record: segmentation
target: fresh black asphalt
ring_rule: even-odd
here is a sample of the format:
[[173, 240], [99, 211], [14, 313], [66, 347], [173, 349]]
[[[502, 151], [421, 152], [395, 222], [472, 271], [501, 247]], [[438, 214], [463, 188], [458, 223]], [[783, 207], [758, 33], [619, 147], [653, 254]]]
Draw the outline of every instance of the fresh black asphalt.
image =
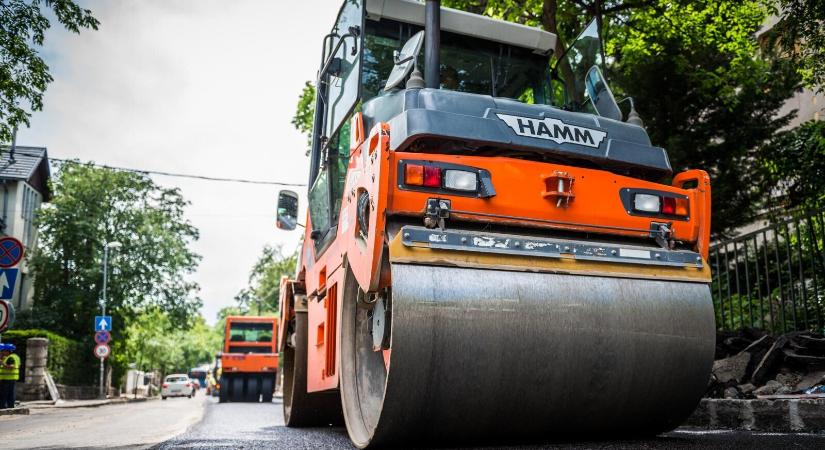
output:
[[[190, 428], [187, 432], [154, 447], [159, 450], [180, 449], [343, 449], [353, 449], [344, 428], [338, 427], [300, 429], [287, 428], [283, 425], [282, 406], [278, 398], [271, 404], [228, 403], [220, 404], [213, 399], [209, 400], [203, 420]], [[691, 430], [681, 429], [655, 438], [631, 440], [592, 440], [587, 437], [575, 440], [524, 445], [489, 445], [461, 447], [462, 449], [519, 450], [560, 449], [601, 449], [605, 450], [634, 449], [722, 449], [729, 450], [780, 449], [825, 449], [825, 434], [782, 434]], [[443, 449], [455, 447], [435, 447]]]

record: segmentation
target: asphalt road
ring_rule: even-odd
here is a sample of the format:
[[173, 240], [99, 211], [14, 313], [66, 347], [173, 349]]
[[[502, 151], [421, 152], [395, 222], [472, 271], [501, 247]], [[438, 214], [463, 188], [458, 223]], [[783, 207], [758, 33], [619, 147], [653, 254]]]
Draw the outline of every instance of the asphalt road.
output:
[[[290, 429], [283, 426], [282, 406], [278, 398], [271, 404], [251, 404], [239, 403], [219, 404], [210, 398], [203, 420], [185, 433], [157, 446], [156, 450], [226, 448], [253, 449], [352, 449], [345, 429], [337, 427], [301, 429]], [[640, 440], [593, 440], [586, 437], [582, 440], [551, 442], [541, 444], [469, 447], [463, 449], [518, 450], [559, 449], [716, 449], [750, 450], [768, 448], [825, 449], [825, 435], [748, 433], [740, 432], [711, 432], [684, 430], [678, 430], [656, 438]]]
[[[34, 410], [30, 416], [0, 416], [0, 449], [138, 449], [153, 448], [158, 450], [189, 449], [352, 449], [345, 430], [339, 427], [292, 429], [284, 427], [280, 400], [267, 404], [232, 403], [220, 404], [213, 398], [206, 398], [201, 394], [190, 400], [185, 398], [85, 408]], [[742, 450], [794, 448], [803, 449], [825, 448], [825, 435], [777, 434], [730, 432], [705, 432], [679, 430], [656, 438], [640, 440], [594, 440], [586, 436], [581, 439], [525, 445], [500, 445], [468, 446], [463, 449], [527, 450], [550, 449], [726, 449]]]
[[184, 432], [203, 417], [207, 400], [202, 393], [193, 398], [172, 398], [165, 401], [157, 400], [124, 404], [117, 404], [95, 407], [32, 409], [30, 415], [0, 416], [0, 448], [9, 450], [16, 449], [44, 449], [113, 448], [136, 449], [147, 448]]

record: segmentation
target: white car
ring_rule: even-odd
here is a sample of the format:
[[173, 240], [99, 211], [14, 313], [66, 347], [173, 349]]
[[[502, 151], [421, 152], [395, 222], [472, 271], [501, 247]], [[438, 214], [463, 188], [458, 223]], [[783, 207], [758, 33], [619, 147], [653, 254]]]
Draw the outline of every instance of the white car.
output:
[[194, 394], [195, 390], [194, 386], [187, 374], [172, 374], [165, 377], [164, 381], [161, 388], [161, 396], [162, 400], [166, 400], [167, 397], [187, 397], [192, 398]]

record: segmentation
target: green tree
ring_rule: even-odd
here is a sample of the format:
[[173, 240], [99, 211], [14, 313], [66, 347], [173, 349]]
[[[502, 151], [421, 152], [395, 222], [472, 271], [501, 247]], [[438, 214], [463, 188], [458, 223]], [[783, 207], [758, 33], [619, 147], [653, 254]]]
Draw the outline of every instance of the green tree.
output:
[[256, 315], [277, 313], [279, 307], [281, 278], [285, 275], [291, 276], [295, 273], [297, 261], [297, 252], [290, 255], [284, 255], [281, 246], [272, 246], [266, 245], [250, 272], [249, 279], [249, 286], [243, 289], [236, 295], [235, 299], [238, 304], [238, 309], [242, 314], [252, 313]]
[[685, 2], [658, 2], [654, 7], [632, 11], [623, 33], [615, 33], [608, 46], [615, 60], [611, 72], [617, 91], [634, 98], [637, 108], [644, 118], [652, 143], [666, 148], [675, 172], [690, 168], [700, 168], [708, 171], [712, 179], [713, 207], [712, 230], [722, 236], [735, 227], [750, 221], [762, 198], [762, 191], [752, 182], [759, 168], [754, 156], [758, 147], [789, 122], [793, 115], [778, 116], [777, 112], [800, 84], [793, 62], [761, 51], [754, 37], [769, 12], [758, 0], [737, 2], [710, 0]]
[[807, 85], [815, 88], [820, 92], [825, 91], [825, 0], [777, 0], [775, 12], [779, 17], [779, 21], [773, 28], [774, 43], [778, 44], [799, 66], [800, 72]]
[[52, 180], [53, 200], [40, 211], [37, 219], [41, 244], [31, 260], [35, 278], [35, 310], [31, 317], [35, 324], [74, 339], [88, 339], [93, 318], [99, 311], [98, 301], [102, 290], [102, 260], [104, 243], [117, 241], [122, 243], [122, 248], [111, 251], [109, 264], [110, 274], [107, 296], [107, 312], [113, 316], [115, 341], [122, 336], [126, 325], [148, 308], [153, 307], [166, 314], [177, 324], [184, 327], [190, 325], [202, 302], [195, 296], [198, 286], [185, 278], [197, 267], [199, 257], [189, 247], [198, 237], [198, 231], [182, 216], [187, 202], [177, 189], [161, 188], [145, 175], [99, 168], [77, 163], [64, 163]]
[[445, 0], [442, 5], [534, 27], [539, 27], [558, 36], [555, 52], [556, 55], [561, 55], [567, 46], [592, 18], [596, 18], [602, 30], [609, 27], [611, 22], [624, 23], [631, 11], [650, 8], [657, 2], [653, 0], [620, 1], [610, 0], [572, 0], [568, 1], [550, 0]]
[[233, 315], [237, 316], [242, 315], [247, 315], [249, 311], [237, 306], [227, 306], [220, 309], [217, 314], [217, 322], [214, 327], [222, 339], [224, 335], [226, 322], [226, 318]]
[[310, 81], [306, 81], [299, 98], [295, 113], [291, 122], [296, 129], [307, 136], [307, 147], [306, 154], [310, 154], [312, 142], [312, 127], [314, 118], [315, 106], [315, 88]]
[[158, 370], [165, 374], [176, 372], [186, 373], [189, 369], [203, 363], [210, 363], [222, 345], [222, 329], [208, 326], [202, 316], [197, 316], [190, 327], [185, 329], [177, 326], [168, 315], [157, 308], [151, 308], [138, 315], [127, 327], [125, 343], [119, 347], [124, 351], [115, 351], [114, 355], [122, 365], [133, 363], [139, 368], [145, 370]]
[[[697, 0], [558, 1], [554, 0], [445, 0], [446, 5], [543, 28], [560, 36], [555, 55], [560, 55], [565, 43], [569, 43], [593, 16], [599, 21], [610, 66], [607, 71], [616, 93], [633, 97], [653, 143], [666, 149], [675, 172], [690, 168], [706, 169], [710, 174], [713, 188], [713, 231], [719, 235], [750, 220], [763, 195], [751, 182], [759, 169], [754, 160], [757, 147], [789, 122], [792, 116], [777, 116], [778, 110], [800, 84], [794, 62], [760, 50], [755, 35], [772, 9], [761, 1]], [[796, 16], [822, 34], [821, 22], [811, 18], [820, 16]]]
[[758, 157], [760, 164], [762, 181], [758, 184], [762, 187], [766, 200], [765, 204], [771, 209], [787, 209], [792, 208], [817, 209], [825, 205], [825, 131], [825, 121], [808, 121], [796, 128], [778, 134], [759, 150]]
[[0, 9], [0, 96], [0, 142], [10, 142], [13, 131], [21, 124], [29, 125], [29, 120], [32, 112], [41, 110], [43, 105], [43, 95], [48, 85], [53, 79], [49, 72], [49, 68], [37, 51], [43, 46], [46, 31], [51, 27], [51, 22], [47, 16], [49, 12], [53, 13], [59, 23], [71, 32], [78, 33], [82, 29], [97, 29], [99, 23], [92, 15], [90, 10], [80, 8], [73, 0], [4, 0]]

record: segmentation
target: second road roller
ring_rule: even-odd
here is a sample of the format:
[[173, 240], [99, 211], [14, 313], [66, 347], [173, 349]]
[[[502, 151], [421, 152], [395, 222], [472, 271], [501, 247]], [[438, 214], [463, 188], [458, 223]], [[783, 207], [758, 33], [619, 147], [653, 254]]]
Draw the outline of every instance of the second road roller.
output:
[[[673, 174], [666, 150], [652, 144], [631, 101], [617, 101], [606, 80], [597, 25], [591, 22], [563, 54], [553, 54], [558, 37], [542, 30], [442, 7], [437, 0], [346, 0], [321, 47], [312, 135], [304, 237], [295, 278], [282, 279], [278, 346], [284, 357], [284, 414], [288, 427], [344, 423], [354, 445], [361, 448], [406, 443], [520, 442], [581, 434], [655, 434], [675, 428], [694, 410], [708, 381], [714, 353], [715, 329], [708, 261], [711, 191], [708, 175], [700, 169]], [[279, 192], [277, 226], [291, 231], [300, 221], [297, 192]]]

